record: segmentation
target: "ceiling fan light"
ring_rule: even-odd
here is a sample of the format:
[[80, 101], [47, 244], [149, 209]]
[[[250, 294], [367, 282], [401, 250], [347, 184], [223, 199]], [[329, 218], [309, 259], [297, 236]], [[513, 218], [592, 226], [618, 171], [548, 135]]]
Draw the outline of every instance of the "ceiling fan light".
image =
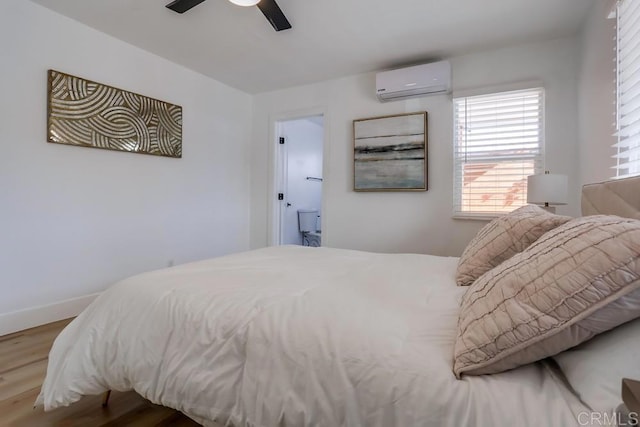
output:
[[229, 0], [230, 2], [239, 6], [253, 6], [257, 4], [261, 0]]

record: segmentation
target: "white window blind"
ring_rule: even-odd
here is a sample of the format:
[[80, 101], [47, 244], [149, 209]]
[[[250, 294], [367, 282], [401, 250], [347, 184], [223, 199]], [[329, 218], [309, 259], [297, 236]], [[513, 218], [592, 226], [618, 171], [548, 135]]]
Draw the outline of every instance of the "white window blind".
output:
[[539, 173], [543, 171], [544, 99], [544, 91], [541, 87], [531, 89], [505, 92], [454, 99], [454, 217], [490, 217], [509, 212], [526, 204], [527, 184], [527, 176]]
[[640, 0], [625, 0], [618, 3], [617, 10], [617, 114], [618, 141], [614, 146], [617, 152], [614, 156], [616, 160], [616, 177], [619, 178], [640, 175]]

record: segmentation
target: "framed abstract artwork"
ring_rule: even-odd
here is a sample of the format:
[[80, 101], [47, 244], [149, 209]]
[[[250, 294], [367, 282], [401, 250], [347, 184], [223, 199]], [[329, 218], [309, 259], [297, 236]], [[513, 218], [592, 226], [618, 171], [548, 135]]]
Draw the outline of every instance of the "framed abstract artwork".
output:
[[179, 106], [53, 70], [48, 70], [47, 142], [179, 158], [182, 158], [182, 108]]
[[428, 190], [427, 179], [427, 134], [427, 112], [413, 113], [354, 120], [353, 124], [354, 144], [354, 191], [424, 191]]

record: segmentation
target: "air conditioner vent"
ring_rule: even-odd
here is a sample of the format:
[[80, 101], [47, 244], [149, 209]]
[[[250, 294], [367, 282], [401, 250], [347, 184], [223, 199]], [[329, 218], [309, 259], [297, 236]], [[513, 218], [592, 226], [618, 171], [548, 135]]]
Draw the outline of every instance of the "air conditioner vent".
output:
[[379, 100], [383, 102], [407, 98], [438, 94], [447, 93], [451, 92], [451, 67], [449, 61], [440, 61], [411, 67], [381, 72], [376, 75], [376, 94]]

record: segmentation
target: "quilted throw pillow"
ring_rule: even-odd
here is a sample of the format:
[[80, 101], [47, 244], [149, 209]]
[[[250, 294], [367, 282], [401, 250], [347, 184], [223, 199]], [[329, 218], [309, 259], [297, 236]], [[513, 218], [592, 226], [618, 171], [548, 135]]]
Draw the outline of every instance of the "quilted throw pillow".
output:
[[525, 249], [545, 233], [572, 219], [566, 216], [554, 215], [535, 205], [526, 205], [492, 221], [480, 230], [465, 249], [459, 261], [456, 273], [456, 281], [459, 286], [469, 286], [480, 276]]
[[528, 248], [479, 278], [463, 297], [454, 352], [454, 373], [458, 378], [462, 374], [476, 375], [500, 372], [556, 354], [590, 339], [594, 336], [640, 316], [640, 235], [640, 221], [612, 216], [590, 216], [573, 220], [547, 233]]

